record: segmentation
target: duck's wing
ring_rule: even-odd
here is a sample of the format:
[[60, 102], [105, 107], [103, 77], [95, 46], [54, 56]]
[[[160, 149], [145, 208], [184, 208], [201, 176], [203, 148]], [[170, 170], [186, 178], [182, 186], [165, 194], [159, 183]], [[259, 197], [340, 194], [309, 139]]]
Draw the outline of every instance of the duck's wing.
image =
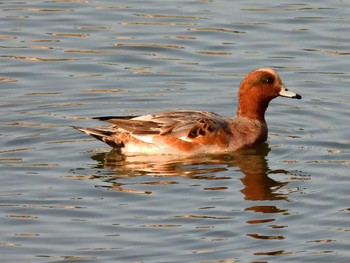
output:
[[105, 117], [100, 117], [94, 118], [113, 124], [113, 129], [120, 132], [125, 132], [144, 142], [152, 143], [155, 136], [173, 137], [185, 141], [192, 141], [201, 137], [208, 137], [222, 129], [226, 129], [228, 123], [226, 119], [217, 114], [211, 112], [193, 111], [174, 111], [172, 112], [163, 112], [155, 114], [146, 115], [135, 117], [115, 117], [111, 116]]

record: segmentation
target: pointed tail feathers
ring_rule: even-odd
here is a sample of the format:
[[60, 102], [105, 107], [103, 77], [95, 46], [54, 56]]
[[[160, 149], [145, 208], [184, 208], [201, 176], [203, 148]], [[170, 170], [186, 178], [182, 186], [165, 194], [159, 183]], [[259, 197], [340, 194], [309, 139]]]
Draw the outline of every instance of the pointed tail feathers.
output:
[[72, 126], [73, 128], [78, 130], [99, 140], [118, 150], [120, 150], [123, 146], [124, 148], [124, 143], [122, 142], [116, 142], [113, 137], [114, 133], [110, 131], [97, 129], [93, 128], [87, 128], [75, 126]]
[[102, 130], [91, 128], [87, 128], [75, 126], [72, 126], [73, 128], [78, 130], [97, 139], [105, 143], [104, 138], [112, 135], [112, 132], [104, 130]]

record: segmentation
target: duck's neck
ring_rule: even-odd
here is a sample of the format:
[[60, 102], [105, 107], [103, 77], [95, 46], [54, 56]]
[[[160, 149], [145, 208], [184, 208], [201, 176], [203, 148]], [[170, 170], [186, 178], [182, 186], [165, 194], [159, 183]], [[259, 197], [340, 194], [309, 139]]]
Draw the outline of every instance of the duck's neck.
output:
[[249, 97], [249, 101], [245, 101], [240, 98], [236, 115], [238, 117], [242, 117], [250, 119], [257, 120], [263, 122], [265, 122], [265, 113], [269, 103], [269, 101], [254, 101], [254, 98]]

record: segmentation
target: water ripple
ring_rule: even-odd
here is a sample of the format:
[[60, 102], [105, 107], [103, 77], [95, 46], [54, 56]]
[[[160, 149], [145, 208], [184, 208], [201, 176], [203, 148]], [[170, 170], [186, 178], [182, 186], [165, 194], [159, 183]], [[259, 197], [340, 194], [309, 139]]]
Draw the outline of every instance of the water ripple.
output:
[[[45, 1], [3, 1], [1, 5], [0, 59], [2, 64], [0, 76], [0, 153], [1, 183], [0, 204], [1, 258], [7, 262], [45, 262], [49, 261], [112, 262], [343, 262], [348, 262], [349, 168], [349, 71], [349, 15], [346, 1], [324, 1], [317, 3], [264, 2], [192, 1], [152, 1], [147, 4], [139, 1], [122, 1], [49, 0]], [[237, 103], [237, 88], [244, 74], [257, 67], [272, 67], [278, 71], [285, 85], [303, 95], [303, 100], [296, 102], [279, 98], [270, 103], [266, 116], [270, 131], [267, 144], [237, 152], [231, 155], [172, 158], [168, 156], [120, 156], [104, 145], [73, 130], [71, 125], [86, 126], [100, 125], [90, 117], [110, 115], [138, 115], [167, 110], [192, 109], [214, 111], [226, 116], [234, 116]]]

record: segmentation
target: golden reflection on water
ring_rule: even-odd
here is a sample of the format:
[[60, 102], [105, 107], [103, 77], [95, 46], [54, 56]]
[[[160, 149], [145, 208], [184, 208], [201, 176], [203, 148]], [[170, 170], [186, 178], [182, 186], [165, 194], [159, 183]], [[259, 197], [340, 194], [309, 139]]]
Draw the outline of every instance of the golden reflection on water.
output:
[[39, 62], [64, 62], [71, 61], [74, 59], [60, 58], [45, 58], [35, 57], [21, 56], [17, 56], [4, 55], [0, 56], [2, 58], [17, 59], [30, 61]]
[[73, 53], [90, 54], [114, 54], [121, 53], [120, 51], [110, 50], [66, 50], [63, 52], [68, 53]]
[[112, 27], [108, 26], [78, 26], [77, 29], [80, 30], [108, 30], [112, 29]]
[[5, 11], [20, 11], [37, 12], [68, 12], [72, 12], [75, 10], [71, 9], [52, 9], [36, 8], [9, 8], [7, 9], [2, 9]]
[[167, 18], [184, 19], [208, 19], [203, 17], [197, 16], [193, 16], [175, 15], [157, 14], [147, 14], [143, 13], [141, 14], [135, 14], [135, 16], [137, 16], [149, 18]]
[[300, 3], [294, 5], [298, 6], [302, 6], [301, 7], [285, 8], [281, 7], [267, 8], [244, 8], [240, 9], [241, 11], [254, 12], [294, 12], [307, 10], [309, 11], [328, 10], [334, 9], [332, 8], [313, 7], [303, 7], [307, 5], [305, 4], [298, 4]]
[[203, 27], [199, 27], [195, 28], [191, 28], [188, 30], [193, 31], [212, 31], [216, 32], [233, 33], [237, 34], [246, 33], [243, 31], [233, 30], [229, 29], [221, 28]]
[[177, 23], [171, 22], [122, 22], [121, 25], [126, 26], [138, 25], [145, 26], [194, 26], [197, 24], [191, 23], [181, 23], [175, 22]]
[[51, 35], [57, 37], [87, 37], [91, 34], [74, 33], [48, 33], [46, 34]]
[[138, 47], [153, 48], [157, 48], [174, 49], [182, 49], [185, 47], [176, 45], [160, 44], [155, 44], [151, 43], [149, 44], [145, 44], [127, 43], [113, 43], [112, 46], [119, 47]]
[[0, 35], [0, 39], [15, 39], [18, 38], [13, 36], [7, 35]]
[[98, 10], [105, 10], [120, 9], [126, 9], [130, 7], [126, 6], [96, 6], [95, 9]]
[[17, 80], [12, 78], [8, 78], [6, 77], [4, 78], [0, 78], [0, 82], [17, 82]]
[[197, 54], [212, 55], [230, 55], [233, 53], [229, 52], [222, 52], [216, 51], [218, 52], [213, 51], [215, 52], [207, 51], [199, 51], [195, 53], [197, 53]]
[[338, 55], [342, 56], [343, 55], [347, 56], [350, 55], [350, 52], [342, 52], [329, 50], [319, 49], [313, 49], [307, 48], [309, 49], [303, 49], [304, 51], [315, 52], [323, 53], [329, 55], [333, 55], [338, 56]]

